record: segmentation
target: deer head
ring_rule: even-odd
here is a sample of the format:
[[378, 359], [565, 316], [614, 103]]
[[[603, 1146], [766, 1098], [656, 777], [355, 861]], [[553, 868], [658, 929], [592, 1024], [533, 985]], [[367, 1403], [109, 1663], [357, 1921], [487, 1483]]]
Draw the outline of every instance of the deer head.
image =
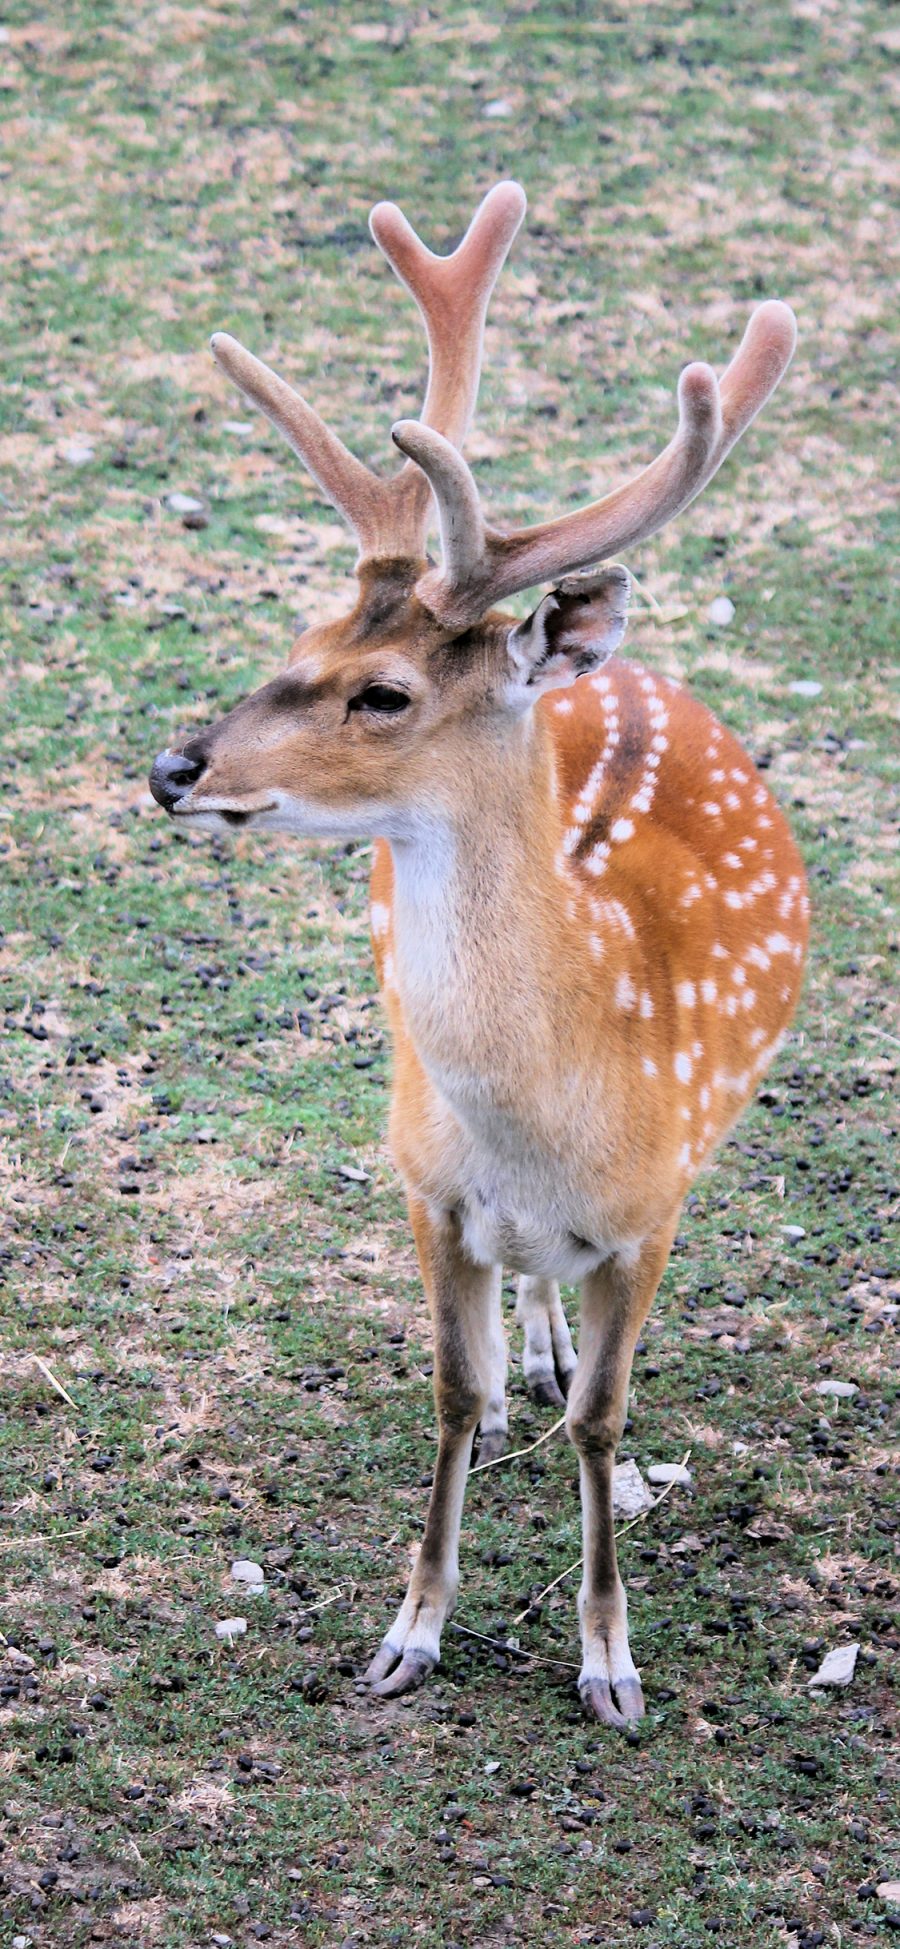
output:
[[[379, 478], [350, 453], [301, 396], [225, 333], [211, 340], [215, 357], [249, 400], [279, 428], [359, 540], [358, 597], [342, 621], [308, 629], [293, 646], [287, 669], [205, 732], [157, 758], [149, 781], [155, 798], [180, 824], [219, 829], [241, 825], [326, 837], [381, 836], [398, 839], [461, 784], [467, 770], [516, 734], [543, 691], [566, 686], [613, 654], [624, 633], [630, 578], [610, 557], [663, 527], [701, 491], [776, 386], [794, 351], [794, 315], [782, 302], [765, 302], [752, 314], [742, 343], [720, 381], [706, 363], [687, 365], [678, 383], [678, 426], [668, 445], [638, 476], [591, 505], [535, 527], [506, 531], [485, 521], [473, 476], [460, 452], [477, 397], [485, 316], [494, 283], [526, 209], [522, 188], [506, 181], [488, 193], [457, 251], [442, 259], [426, 249], [395, 205], [377, 204], [370, 221], [375, 240], [420, 307], [429, 343], [429, 377], [421, 421], [399, 421], [391, 435], [405, 462], [393, 477]], [[521, 623], [495, 606], [517, 591], [553, 584], [528, 620]], [[432, 496], [440, 529], [441, 566], [428, 562], [425, 545]]]

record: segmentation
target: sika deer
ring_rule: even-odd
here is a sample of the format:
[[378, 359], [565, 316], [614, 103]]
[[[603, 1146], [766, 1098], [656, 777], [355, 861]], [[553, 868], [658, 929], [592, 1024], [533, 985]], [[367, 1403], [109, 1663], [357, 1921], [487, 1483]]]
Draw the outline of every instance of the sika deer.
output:
[[[493, 189], [453, 257], [431, 256], [393, 205], [372, 212], [373, 235], [423, 311], [432, 362], [423, 418], [392, 429], [407, 464], [383, 481], [355, 460], [298, 395], [227, 336], [212, 340], [218, 362], [282, 431], [359, 538], [358, 597], [344, 620], [304, 632], [284, 672], [152, 770], [152, 791], [180, 825], [375, 839], [371, 918], [376, 960], [396, 1053], [390, 1138], [403, 1179], [434, 1328], [438, 1447], [424, 1539], [404, 1603], [367, 1676], [381, 1696], [415, 1687], [438, 1662], [441, 1628], [456, 1596], [458, 1539], [466, 1475], [478, 1418], [496, 1440], [505, 1425], [501, 1266], [517, 1270], [531, 1359], [566, 1376], [572, 1357], [557, 1281], [582, 1285], [580, 1349], [568, 1400], [567, 1429], [579, 1455], [584, 1528], [581, 1695], [589, 1713], [616, 1727], [643, 1713], [613, 1535], [610, 1474], [625, 1415], [633, 1350], [667, 1261], [685, 1192], [754, 1090], [792, 1015], [800, 984], [809, 912], [802, 865], [784, 819], [742, 749], [705, 707], [669, 681], [612, 658], [624, 634], [630, 579], [622, 566], [590, 567], [660, 528], [699, 493], [776, 385], [794, 349], [794, 317], [782, 303], [761, 304], [720, 382], [707, 364], [688, 365], [679, 379], [679, 427], [664, 452], [631, 482], [591, 506], [535, 528], [505, 532], [485, 524], [473, 478], [459, 450], [475, 403], [486, 301], [526, 205], [511, 182]], [[554, 585], [525, 622], [494, 606], [504, 597], [540, 582]], [[425, 558], [429, 491], [438, 509], [441, 567]]]

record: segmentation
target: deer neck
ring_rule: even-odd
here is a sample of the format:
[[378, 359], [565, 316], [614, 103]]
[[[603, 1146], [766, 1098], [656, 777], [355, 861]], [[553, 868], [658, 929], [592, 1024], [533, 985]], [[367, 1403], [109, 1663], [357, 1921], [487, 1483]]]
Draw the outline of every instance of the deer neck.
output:
[[548, 1051], [559, 1045], [553, 1029], [565, 1007], [566, 952], [560, 937], [567, 927], [561, 887], [554, 870], [562, 831], [552, 750], [542, 726], [531, 717], [515, 725], [513, 735], [472, 749], [461, 789], [450, 808], [434, 814], [407, 837], [392, 841], [395, 875], [394, 940], [395, 976], [407, 1027], [425, 1067], [450, 1101], [490, 1098], [497, 1103], [522, 1101], [523, 1065], [536, 1078], [548, 1068]]

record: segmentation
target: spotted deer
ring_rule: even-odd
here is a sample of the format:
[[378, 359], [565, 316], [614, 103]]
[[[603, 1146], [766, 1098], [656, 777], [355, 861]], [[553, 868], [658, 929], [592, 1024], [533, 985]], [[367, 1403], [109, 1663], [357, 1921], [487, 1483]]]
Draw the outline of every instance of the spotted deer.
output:
[[[643, 472], [591, 505], [530, 528], [489, 524], [461, 448], [476, 400], [486, 306], [526, 204], [511, 181], [492, 189], [453, 255], [433, 256], [393, 204], [378, 204], [370, 220], [375, 240], [421, 309], [431, 364], [422, 417], [392, 427], [404, 465], [380, 479], [345, 448], [304, 399], [228, 335], [215, 335], [212, 350], [227, 375], [282, 433], [359, 539], [358, 595], [344, 618], [304, 630], [284, 671], [152, 768], [151, 791], [182, 830], [248, 829], [374, 843], [370, 928], [395, 1051], [390, 1140], [403, 1180], [433, 1326], [438, 1443], [423, 1541], [403, 1603], [366, 1676], [381, 1697], [415, 1688], [438, 1662], [442, 1627], [456, 1596], [462, 1502], [477, 1423], [492, 1453], [502, 1448], [506, 1422], [501, 1267], [517, 1271], [527, 1373], [548, 1399], [567, 1391], [566, 1430], [578, 1454], [584, 1532], [581, 1695], [588, 1715], [617, 1728], [644, 1712], [612, 1529], [611, 1470], [624, 1423], [634, 1347], [666, 1266], [685, 1193], [754, 1091], [791, 1019], [801, 979], [809, 911], [802, 864], [783, 816], [741, 746], [702, 703], [667, 678], [615, 658], [626, 624], [630, 576], [610, 558], [661, 528], [699, 494], [779, 382], [795, 346], [794, 316], [782, 302], [761, 303], [721, 380], [702, 362], [681, 371], [675, 436]], [[560, 1303], [559, 1280], [582, 1288], [577, 1365]], [[497, 606], [517, 592], [550, 584], [526, 621]], [[425, 555], [432, 502], [440, 534], [440, 563]]]

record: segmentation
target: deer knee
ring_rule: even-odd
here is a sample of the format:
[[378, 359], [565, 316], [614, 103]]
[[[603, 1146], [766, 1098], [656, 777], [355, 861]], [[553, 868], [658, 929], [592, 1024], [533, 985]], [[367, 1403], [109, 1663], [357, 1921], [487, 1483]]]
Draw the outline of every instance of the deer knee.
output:
[[601, 1458], [613, 1455], [623, 1432], [625, 1416], [615, 1401], [588, 1401], [572, 1403], [566, 1417], [566, 1433], [579, 1455], [585, 1458]]
[[448, 1433], [466, 1434], [475, 1428], [488, 1404], [490, 1390], [486, 1382], [482, 1384], [473, 1376], [465, 1379], [441, 1380], [435, 1386], [435, 1397], [439, 1429]]

